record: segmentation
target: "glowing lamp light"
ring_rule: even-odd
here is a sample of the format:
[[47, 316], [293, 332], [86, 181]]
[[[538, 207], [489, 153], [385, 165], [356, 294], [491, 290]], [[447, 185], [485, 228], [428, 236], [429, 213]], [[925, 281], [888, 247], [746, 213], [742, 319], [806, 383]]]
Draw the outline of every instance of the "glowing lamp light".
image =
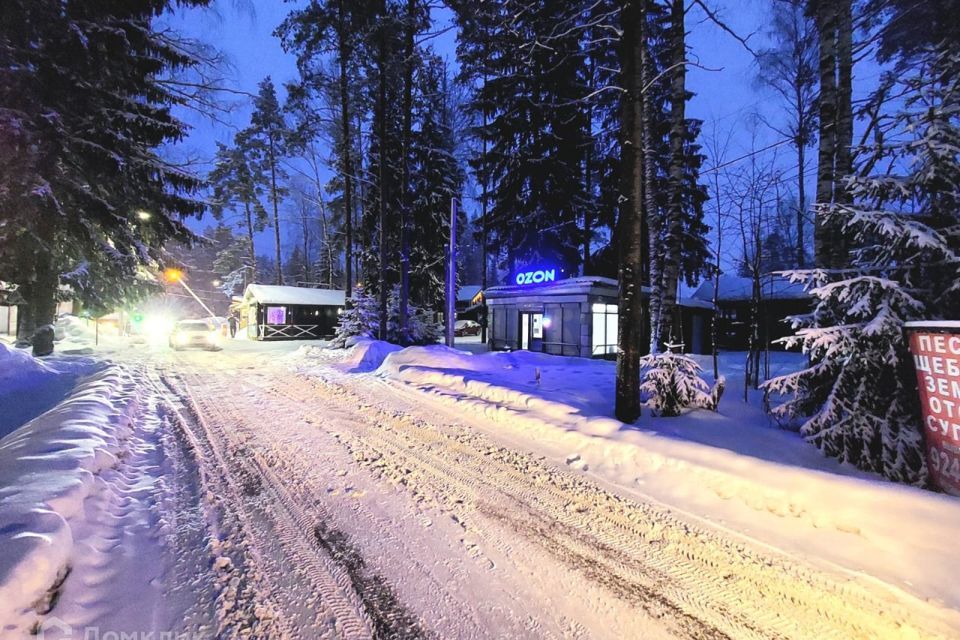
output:
[[549, 317], [544, 317], [542, 321], [542, 324], [543, 328], [550, 328], [552, 324], [552, 319]]
[[164, 279], [168, 282], [178, 282], [182, 280], [184, 274], [182, 270], [175, 268], [168, 268], [164, 270], [163, 275]]
[[150, 212], [143, 210], [136, 211], [136, 216], [142, 221], [147, 221], [151, 219], [152, 215]]

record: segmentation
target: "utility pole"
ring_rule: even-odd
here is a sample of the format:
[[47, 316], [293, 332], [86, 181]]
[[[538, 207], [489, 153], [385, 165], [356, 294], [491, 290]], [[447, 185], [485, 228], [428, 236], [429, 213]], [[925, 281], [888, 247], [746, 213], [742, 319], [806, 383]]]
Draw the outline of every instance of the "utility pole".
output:
[[448, 252], [448, 259], [446, 283], [446, 311], [445, 315], [446, 333], [446, 343], [449, 348], [454, 346], [454, 336], [456, 293], [456, 271], [457, 249], [457, 201], [454, 196], [451, 201], [450, 238]]

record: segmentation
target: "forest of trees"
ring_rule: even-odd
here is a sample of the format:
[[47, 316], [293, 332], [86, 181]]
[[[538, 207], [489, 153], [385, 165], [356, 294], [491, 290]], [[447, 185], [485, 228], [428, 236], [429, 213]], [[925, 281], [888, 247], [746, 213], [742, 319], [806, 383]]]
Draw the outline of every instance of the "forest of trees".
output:
[[[46, 332], [60, 287], [67, 284], [84, 304], [98, 309], [128, 303], [158, 288], [153, 274], [170, 259], [165, 244], [197, 242], [184, 221], [207, 211], [233, 231], [218, 231], [215, 268], [226, 291], [235, 293], [251, 282], [339, 287], [350, 296], [358, 284], [375, 297], [381, 337], [406, 335], [413, 310], [441, 308], [452, 200], [460, 200], [461, 282], [492, 287], [521, 265], [549, 263], [564, 275], [609, 276], [620, 282], [615, 416], [628, 423], [640, 416], [641, 356], [669, 348], [681, 288], [730, 271], [752, 280], [754, 293], [748, 381], [759, 387], [762, 337], [756, 329], [763, 277], [780, 270], [807, 284], [816, 306], [810, 315], [798, 318], [795, 344], [810, 356], [810, 368], [766, 383], [777, 418], [831, 455], [906, 482], [924, 483], [917, 406], [901, 329], [906, 320], [960, 317], [960, 240], [958, 146], [959, 0], [769, 0], [761, 34], [738, 34], [710, 0], [446, 0], [315, 0], [292, 9], [274, 34], [296, 60], [297, 78], [279, 87], [264, 77], [250, 103], [252, 114], [227, 144], [217, 145], [212, 172], [203, 174], [165, 159], [157, 149], [184, 136], [174, 108], [202, 108], [217, 98], [210, 50], [154, 25], [171, 1], [98, 3], [9, 0], [0, 16], [0, 280], [18, 284], [27, 301], [19, 336], [41, 355], [53, 349]], [[719, 73], [690, 44], [690, 30], [715, 28], [754, 59], [755, 84], [778, 117], [755, 116], [726, 125], [690, 118], [690, 68]], [[455, 59], [436, 49], [436, 35], [456, 30]], [[867, 61], [879, 72], [861, 80], [856, 69]], [[204, 7], [205, 0], [176, 3]]]

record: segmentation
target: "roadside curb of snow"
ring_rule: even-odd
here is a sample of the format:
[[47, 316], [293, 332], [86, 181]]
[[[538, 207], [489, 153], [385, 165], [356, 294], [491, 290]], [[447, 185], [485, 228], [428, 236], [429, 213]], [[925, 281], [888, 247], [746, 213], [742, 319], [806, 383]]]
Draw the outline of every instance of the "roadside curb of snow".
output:
[[[958, 566], [946, 549], [960, 523], [960, 504], [953, 498], [883, 481], [843, 476], [759, 459], [697, 443], [673, 439], [631, 427], [612, 418], [584, 416], [574, 407], [530, 393], [413, 364], [408, 357], [400, 367], [389, 356], [374, 374], [384, 380], [426, 394], [459, 411], [469, 411], [508, 426], [526, 436], [543, 436], [542, 441], [557, 451], [570, 468], [595, 473], [606, 467], [598, 479], [613, 482], [677, 509], [699, 519], [717, 504], [734, 502], [748, 509], [829, 533], [845, 545], [867, 544], [899, 566], [878, 572], [876, 563], [865, 568], [854, 553], [838, 550], [833, 560], [840, 567], [878, 577], [882, 582], [955, 607], [960, 606], [960, 587], [950, 586], [951, 567]], [[911, 577], [921, 565], [944, 575], [939, 591], [919, 588]], [[740, 531], [756, 541], [780, 546], [751, 530]], [[902, 526], [925, 531], [923, 536], [905, 535]], [[714, 516], [708, 520], [729, 529], [732, 523]], [[659, 485], [651, 494], [649, 484]]]
[[69, 574], [74, 543], [70, 522], [83, 517], [85, 499], [90, 495], [100, 474], [116, 465], [133, 430], [131, 424], [140, 407], [140, 395], [130, 374], [123, 367], [111, 366], [84, 381], [60, 404], [17, 429], [0, 441], [0, 618], [7, 629], [46, 613], [55, 605], [59, 586]]

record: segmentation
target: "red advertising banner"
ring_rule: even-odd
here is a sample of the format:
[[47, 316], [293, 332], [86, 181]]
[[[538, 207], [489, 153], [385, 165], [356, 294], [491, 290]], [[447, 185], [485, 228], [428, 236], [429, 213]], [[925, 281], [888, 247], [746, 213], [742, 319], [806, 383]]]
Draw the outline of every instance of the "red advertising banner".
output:
[[960, 496], [960, 322], [915, 322], [905, 324], [917, 375], [925, 435], [928, 469], [932, 483], [947, 493]]

